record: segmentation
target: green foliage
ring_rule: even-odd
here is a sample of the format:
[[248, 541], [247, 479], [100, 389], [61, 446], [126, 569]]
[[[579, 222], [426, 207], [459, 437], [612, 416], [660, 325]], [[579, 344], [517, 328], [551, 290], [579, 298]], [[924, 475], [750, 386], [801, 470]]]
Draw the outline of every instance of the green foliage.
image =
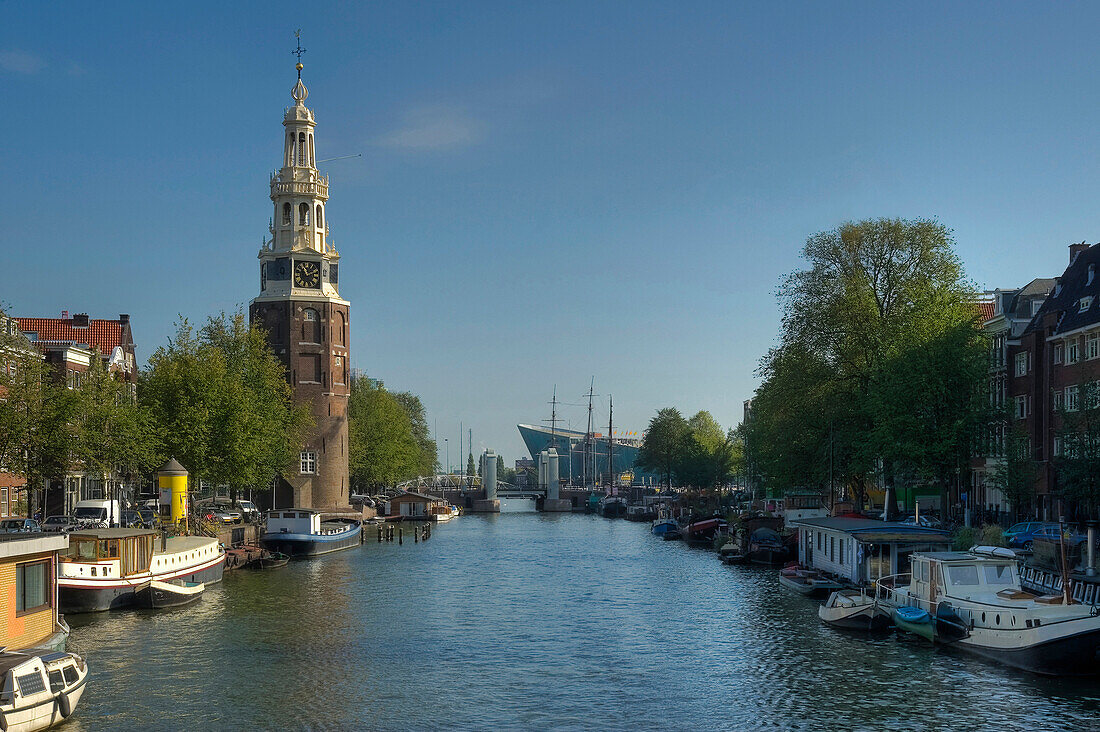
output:
[[472, 452], [468, 453], [468, 459], [466, 469], [466, 474], [468, 477], [472, 477], [478, 474]]
[[86, 373], [70, 407], [74, 410], [69, 420], [77, 436], [73, 451], [74, 460], [91, 474], [102, 476], [112, 475], [129, 480], [155, 468], [159, 455], [153, 420], [149, 412], [140, 410], [128, 384], [110, 372], [97, 358]]
[[414, 427], [405, 406], [382, 386], [364, 377], [353, 381], [349, 403], [349, 464], [352, 486], [360, 490], [387, 487], [419, 475], [423, 460], [420, 447], [414, 434]]
[[1011, 414], [1006, 412], [1002, 417], [1002, 422], [1009, 424], [1004, 443], [1003, 452], [997, 465], [987, 476], [987, 483], [997, 488], [1009, 503], [1017, 517], [1030, 506], [1035, 494], [1035, 484], [1039, 474], [1038, 462], [1032, 456], [1029, 437], [1022, 422], [1013, 421]]
[[810, 237], [803, 252], [809, 267], [789, 275], [780, 291], [784, 312], [781, 345], [765, 356], [761, 368], [762, 383], [755, 396], [745, 430], [746, 459], [754, 474], [778, 489], [825, 486], [831, 474], [837, 483], [851, 487], [858, 503], [881, 463], [888, 485], [899, 474], [922, 476], [945, 487], [956, 469], [965, 464], [978, 429], [988, 417], [982, 407], [985, 348], [973, 308], [971, 287], [965, 282], [949, 231], [935, 221], [878, 219], [852, 223]]
[[37, 464], [41, 466], [43, 455], [38, 454], [47, 440], [42, 431], [48, 427], [43, 421], [45, 414], [51, 406], [47, 397], [46, 368], [41, 355], [0, 309], [0, 400], [0, 469], [18, 474], [29, 475]]
[[403, 407], [409, 418], [413, 438], [417, 444], [418, 449], [417, 468], [417, 475], [433, 475], [437, 472], [438, 460], [438, 450], [436, 442], [431, 438], [427, 420], [426, 411], [419, 397], [409, 392], [397, 392], [392, 395], [397, 402]]
[[1094, 516], [1100, 500], [1100, 383], [1089, 382], [1079, 387], [1076, 409], [1069, 409], [1067, 404], [1060, 412], [1061, 426], [1059, 433], [1062, 445], [1061, 454], [1055, 458], [1059, 488], [1065, 496], [1080, 502], [1085, 506], [1090, 516]]
[[1007, 541], [1006, 541], [1003, 528], [995, 524], [991, 524], [981, 527], [981, 545], [986, 546], [1007, 547]]
[[503, 457], [502, 455], [497, 455], [497, 464], [496, 469], [497, 475], [499, 480], [504, 473], [506, 469]]
[[173, 456], [197, 478], [234, 488], [269, 489], [275, 476], [294, 468], [303, 438], [312, 424], [308, 404], [295, 403], [284, 366], [267, 346], [263, 329], [248, 327], [241, 312], [211, 318], [197, 335], [185, 319], [178, 321], [176, 337], [152, 354], [149, 371], [139, 388], [140, 404], [161, 438], [160, 457]]
[[974, 528], [970, 527], [961, 527], [952, 535], [952, 549], [956, 551], [965, 551], [976, 545], [977, 534]]
[[671, 486], [673, 474], [681, 455], [684, 443], [690, 429], [687, 422], [678, 410], [670, 407], [659, 410], [657, 414], [650, 422], [635, 463], [643, 469], [665, 476], [665, 484]]

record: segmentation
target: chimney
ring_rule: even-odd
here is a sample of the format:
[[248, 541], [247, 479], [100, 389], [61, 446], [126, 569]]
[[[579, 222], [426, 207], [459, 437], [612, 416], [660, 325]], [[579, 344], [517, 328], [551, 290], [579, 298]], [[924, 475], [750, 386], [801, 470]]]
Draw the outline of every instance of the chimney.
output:
[[68, 310], [63, 310], [61, 314], [61, 318], [67, 320], [70, 318], [70, 314]]
[[1070, 264], [1073, 264], [1079, 254], [1090, 248], [1088, 244], [1084, 242], [1069, 245], [1070, 255]]
[[120, 325], [125, 325], [129, 323], [130, 317], [128, 314], [119, 314], [119, 321]]
[[85, 313], [81, 313], [79, 314], [75, 314], [72, 319], [72, 323], [73, 327], [81, 327], [85, 328], [89, 326], [89, 316]]

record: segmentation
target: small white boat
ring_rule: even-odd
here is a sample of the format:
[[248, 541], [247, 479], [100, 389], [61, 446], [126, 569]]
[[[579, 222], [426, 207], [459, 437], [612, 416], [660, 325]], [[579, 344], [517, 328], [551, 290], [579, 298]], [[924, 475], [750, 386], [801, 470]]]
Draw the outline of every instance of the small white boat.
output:
[[3, 675], [3, 685], [0, 694], [0, 727], [7, 732], [30, 732], [47, 729], [64, 721], [71, 716], [82, 696], [87, 676], [87, 668], [83, 659], [75, 654], [60, 652], [37, 654], [30, 652], [7, 652], [0, 649], [0, 671]]
[[457, 506], [453, 505], [446, 505], [440, 504], [431, 506], [430, 511], [430, 515], [431, 519], [437, 522], [446, 522], [458, 516], [460, 512]]
[[892, 621], [889, 609], [878, 602], [875, 597], [862, 590], [847, 589], [833, 592], [825, 602], [819, 606], [818, 614], [822, 621], [832, 626], [858, 630], [875, 630], [889, 627]]

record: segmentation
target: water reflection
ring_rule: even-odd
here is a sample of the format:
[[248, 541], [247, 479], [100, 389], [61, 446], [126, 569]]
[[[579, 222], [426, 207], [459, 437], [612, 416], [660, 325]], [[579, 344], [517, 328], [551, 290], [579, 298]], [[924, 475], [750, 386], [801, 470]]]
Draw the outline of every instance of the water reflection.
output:
[[781, 590], [771, 570], [721, 565], [711, 554], [653, 538], [644, 525], [587, 516], [509, 512], [496, 516], [466, 516], [436, 528], [430, 542], [368, 543], [364, 547], [273, 571], [230, 573], [195, 606], [157, 614], [139, 611], [70, 618], [73, 649], [89, 656], [92, 681], [72, 729], [181, 729], [193, 724], [215, 729], [383, 729], [532, 727], [626, 729], [660, 726], [726, 729], [924, 729], [1005, 727], [1060, 728], [1091, 725], [1100, 711], [1096, 682], [1043, 679], [887, 635], [869, 637], [835, 631], [818, 623], [814, 603]]

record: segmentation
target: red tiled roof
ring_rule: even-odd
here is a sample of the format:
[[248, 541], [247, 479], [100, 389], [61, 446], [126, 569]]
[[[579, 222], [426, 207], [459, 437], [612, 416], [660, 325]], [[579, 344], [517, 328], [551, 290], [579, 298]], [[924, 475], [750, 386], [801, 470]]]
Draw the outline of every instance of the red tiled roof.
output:
[[977, 303], [980, 314], [983, 321], [993, 319], [995, 312], [995, 303], [991, 301], [980, 301]]
[[88, 327], [74, 327], [72, 319], [52, 318], [37, 318], [15, 317], [23, 333], [35, 333], [38, 341], [81, 344], [86, 344], [94, 348], [104, 355], [110, 355], [115, 347], [122, 345], [123, 326], [119, 320], [89, 319]]

